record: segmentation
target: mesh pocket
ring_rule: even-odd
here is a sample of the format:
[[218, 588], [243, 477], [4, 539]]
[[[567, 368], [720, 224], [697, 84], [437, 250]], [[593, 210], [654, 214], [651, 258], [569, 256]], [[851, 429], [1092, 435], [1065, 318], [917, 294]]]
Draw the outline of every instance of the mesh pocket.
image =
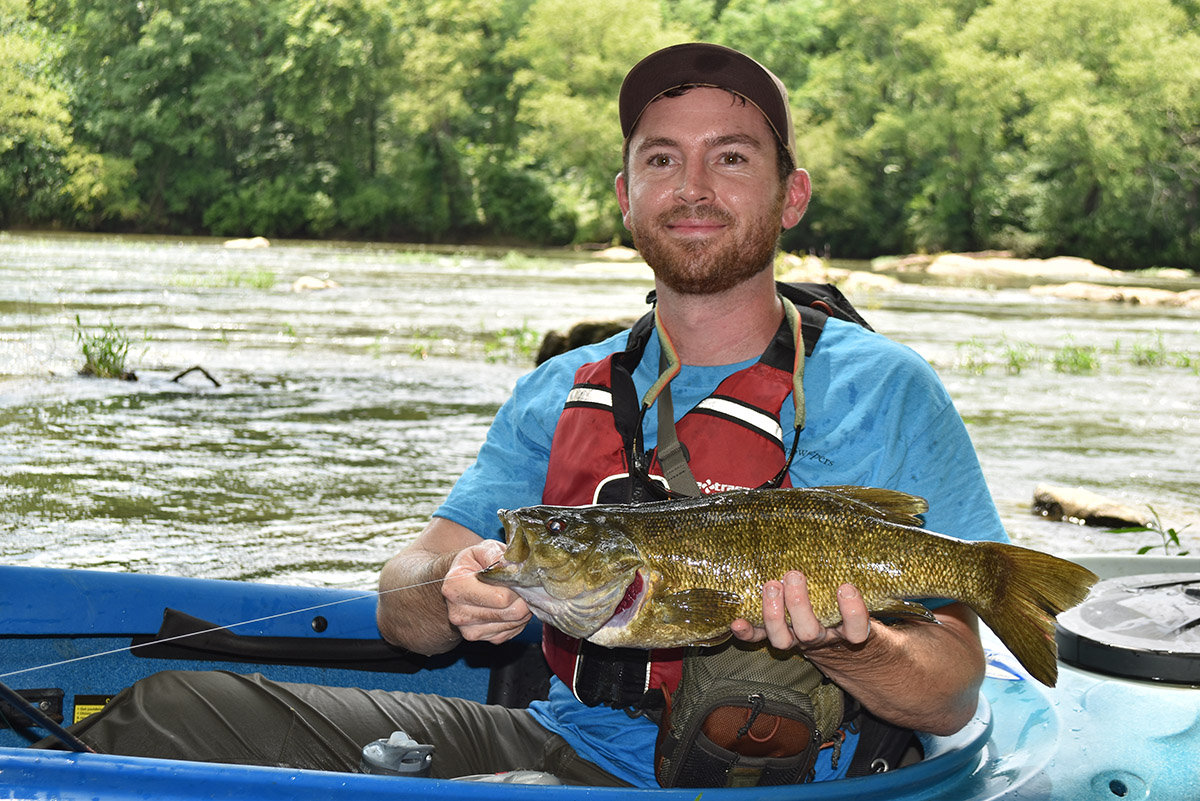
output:
[[816, 758], [818, 747], [811, 715], [800, 706], [766, 700], [761, 694], [753, 693], [745, 696], [719, 698], [689, 726], [675, 732], [680, 736], [672, 738], [669, 749], [660, 748], [659, 781], [663, 786], [694, 787], [727, 787], [790, 784], [806, 781]]
[[766, 712], [760, 696], [748, 696], [749, 706], [717, 706], [706, 716], [701, 726], [702, 733], [713, 743], [747, 757], [787, 758], [802, 753], [807, 749], [813, 738], [812, 718], [806, 715], [804, 720]]
[[727, 644], [714, 649], [691, 649], [685, 659], [682, 679], [661, 720], [656, 755], [656, 774], [660, 785], [696, 787], [747, 786], [796, 783], [809, 779], [820, 744], [831, 736], [840, 721], [843, 706], [841, 691], [827, 682], [811, 663], [797, 655], [781, 656], [761, 647]]

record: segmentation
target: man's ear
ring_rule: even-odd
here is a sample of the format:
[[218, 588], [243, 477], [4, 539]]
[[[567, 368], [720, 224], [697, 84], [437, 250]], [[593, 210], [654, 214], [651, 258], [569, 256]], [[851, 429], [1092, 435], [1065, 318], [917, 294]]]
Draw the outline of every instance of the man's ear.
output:
[[781, 217], [782, 228], [789, 229], [798, 224], [806, 211], [811, 195], [811, 183], [809, 175], [805, 169], [796, 169], [788, 176], [784, 205]]
[[616, 175], [615, 182], [615, 189], [619, 206], [622, 213], [623, 223], [626, 228], [629, 229], [629, 219], [630, 203], [628, 193], [627, 178], [624, 169]]

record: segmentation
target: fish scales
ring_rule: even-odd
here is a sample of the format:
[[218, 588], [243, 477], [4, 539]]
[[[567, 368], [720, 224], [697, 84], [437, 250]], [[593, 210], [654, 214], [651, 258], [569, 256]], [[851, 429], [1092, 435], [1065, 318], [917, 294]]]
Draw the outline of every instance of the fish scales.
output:
[[730, 635], [729, 624], [739, 616], [761, 624], [763, 583], [797, 569], [805, 574], [815, 614], [825, 626], [838, 623], [837, 589], [847, 582], [859, 588], [869, 609], [880, 617], [932, 617], [930, 611], [910, 599], [945, 598], [969, 604], [1038, 679], [1053, 684], [1056, 674], [1052, 616], [1081, 601], [1097, 578], [1084, 568], [1056, 557], [1002, 543], [962, 541], [920, 528], [920, 516], [928, 508], [922, 499], [896, 491], [862, 487], [825, 487], [734, 491], [698, 498], [633, 506], [533, 507], [499, 513], [510, 543], [504, 559], [480, 575], [482, 581], [512, 587], [542, 619], [569, 634], [608, 646], [655, 648], [719, 642]]
[[691, 509], [635, 507], [632, 513], [645, 524], [645, 535], [637, 545], [647, 565], [662, 574], [661, 592], [668, 593], [701, 587], [742, 594], [742, 602], [735, 615], [761, 624], [761, 586], [766, 579], [782, 577], [789, 570], [801, 570], [809, 580], [815, 614], [825, 626], [840, 620], [835, 591], [844, 583], [856, 584], [873, 611], [891, 609], [901, 598], [969, 595], [974, 599], [986, 592], [982, 560], [965, 543], [908, 526], [858, 514], [834, 494], [807, 493], [803, 504], [783, 503], [785, 497], [757, 491], [733, 505], [697, 504]]

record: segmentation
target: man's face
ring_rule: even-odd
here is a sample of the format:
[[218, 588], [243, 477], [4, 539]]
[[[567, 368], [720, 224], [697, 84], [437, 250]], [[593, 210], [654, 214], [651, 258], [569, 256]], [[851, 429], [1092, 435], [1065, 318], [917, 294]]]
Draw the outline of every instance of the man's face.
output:
[[782, 184], [777, 171], [776, 139], [761, 112], [722, 89], [696, 87], [677, 97], [663, 97], [647, 106], [629, 142], [628, 172], [617, 177], [617, 193], [626, 224], [640, 253], [662, 283], [680, 294], [712, 294], [727, 290], [772, 265], [780, 229], [797, 224], [810, 196], [807, 174], [798, 169]]

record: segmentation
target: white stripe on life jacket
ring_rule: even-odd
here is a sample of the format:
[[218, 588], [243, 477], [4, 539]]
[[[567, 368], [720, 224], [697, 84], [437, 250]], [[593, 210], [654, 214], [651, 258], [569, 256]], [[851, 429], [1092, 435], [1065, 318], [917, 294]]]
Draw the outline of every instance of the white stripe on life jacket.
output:
[[769, 415], [728, 399], [715, 397], [710, 397], [701, 401], [694, 409], [707, 411], [707, 412], [736, 420], [751, 428], [759, 431], [764, 435], [782, 443], [783, 439], [783, 432], [779, 422]]
[[590, 405], [612, 407], [613, 403], [612, 392], [608, 389], [597, 387], [580, 387], [576, 386], [570, 392], [567, 399], [567, 404], [586, 404]]

